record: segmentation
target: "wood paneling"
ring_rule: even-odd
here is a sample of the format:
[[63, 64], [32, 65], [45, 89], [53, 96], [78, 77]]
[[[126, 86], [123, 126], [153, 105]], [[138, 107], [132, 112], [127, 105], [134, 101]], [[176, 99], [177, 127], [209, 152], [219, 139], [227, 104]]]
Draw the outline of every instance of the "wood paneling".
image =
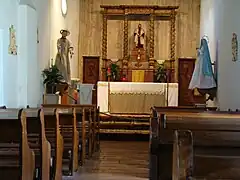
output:
[[203, 96], [194, 96], [194, 94], [193, 90], [189, 90], [188, 87], [191, 80], [195, 65], [195, 63], [196, 59], [190, 58], [181, 58], [177, 61], [179, 62], [178, 69], [178, 73], [179, 91], [178, 95], [179, 93], [178, 105], [181, 106], [192, 106], [195, 104], [201, 103], [205, 103], [205, 97]]
[[92, 84], [97, 84], [97, 82], [99, 79], [99, 57], [97, 56], [83, 56], [83, 83]]

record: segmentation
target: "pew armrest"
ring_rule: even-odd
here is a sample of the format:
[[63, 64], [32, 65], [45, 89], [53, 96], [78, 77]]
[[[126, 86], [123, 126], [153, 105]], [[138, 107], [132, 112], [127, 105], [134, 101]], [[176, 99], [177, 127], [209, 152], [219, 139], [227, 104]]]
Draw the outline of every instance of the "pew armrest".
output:
[[23, 146], [22, 163], [22, 180], [32, 180], [34, 176], [35, 170], [35, 154], [33, 150], [29, 148], [28, 144], [27, 146]]
[[56, 148], [56, 169], [55, 180], [62, 180], [62, 163], [63, 151], [63, 147], [64, 143], [63, 138], [60, 132], [58, 131], [57, 145]]
[[74, 140], [73, 151], [73, 169], [75, 172], [78, 168], [78, 153], [79, 149], [78, 151], [79, 143], [79, 133], [76, 129], [76, 131], [74, 131], [74, 138], [73, 142]]
[[172, 178], [173, 180], [186, 179], [192, 178], [193, 170], [193, 141], [192, 132], [188, 130], [176, 130], [174, 133], [173, 153], [173, 161], [172, 166], [173, 164], [172, 171]]
[[44, 142], [43, 140], [42, 152], [43, 150], [42, 155], [42, 179], [47, 180], [49, 180], [50, 169], [51, 163], [51, 147], [50, 143], [46, 140]]

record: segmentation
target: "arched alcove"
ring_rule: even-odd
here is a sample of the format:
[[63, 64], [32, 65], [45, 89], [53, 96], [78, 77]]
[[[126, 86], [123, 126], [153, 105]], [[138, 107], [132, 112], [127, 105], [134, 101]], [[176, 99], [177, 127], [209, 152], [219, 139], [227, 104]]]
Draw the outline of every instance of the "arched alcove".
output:
[[22, 5], [27, 5], [36, 10], [36, 0], [19, 0], [19, 4]]

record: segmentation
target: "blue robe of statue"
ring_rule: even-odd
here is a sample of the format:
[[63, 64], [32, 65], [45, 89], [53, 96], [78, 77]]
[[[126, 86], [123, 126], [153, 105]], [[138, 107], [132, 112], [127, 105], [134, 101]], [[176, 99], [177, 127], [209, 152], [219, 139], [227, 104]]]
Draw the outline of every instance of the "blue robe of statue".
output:
[[197, 61], [195, 65], [195, 68], [193, 73], [192, 78], [189, 85], [189, 89], [195, 89], [193, 88], [204, 89], [209, 89], [214, 88], [216, 87], [216, 83], [213, 72], [210, 55], [207, 40], [203, 38], [202, 37], [200, 47], [198, 50], [198, 56]]

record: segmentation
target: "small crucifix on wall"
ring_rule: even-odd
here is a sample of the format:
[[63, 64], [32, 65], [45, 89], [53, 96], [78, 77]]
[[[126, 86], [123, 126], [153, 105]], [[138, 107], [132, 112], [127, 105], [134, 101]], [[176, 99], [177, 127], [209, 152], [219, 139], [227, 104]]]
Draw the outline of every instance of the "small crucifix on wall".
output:
[[236, 33], [233, 33], [232, 36], [232, 61], [234, 61], [234, 62], [238, 60], [238, 37]]
[[8, 47], [9, 54], [16, 55], [17, 55], [17, 51], [16, 38], [16, 31], [13, 25], [11, 25], [9, 29], [9, 41], [10, 45], [9, 43], [9, 49]]

